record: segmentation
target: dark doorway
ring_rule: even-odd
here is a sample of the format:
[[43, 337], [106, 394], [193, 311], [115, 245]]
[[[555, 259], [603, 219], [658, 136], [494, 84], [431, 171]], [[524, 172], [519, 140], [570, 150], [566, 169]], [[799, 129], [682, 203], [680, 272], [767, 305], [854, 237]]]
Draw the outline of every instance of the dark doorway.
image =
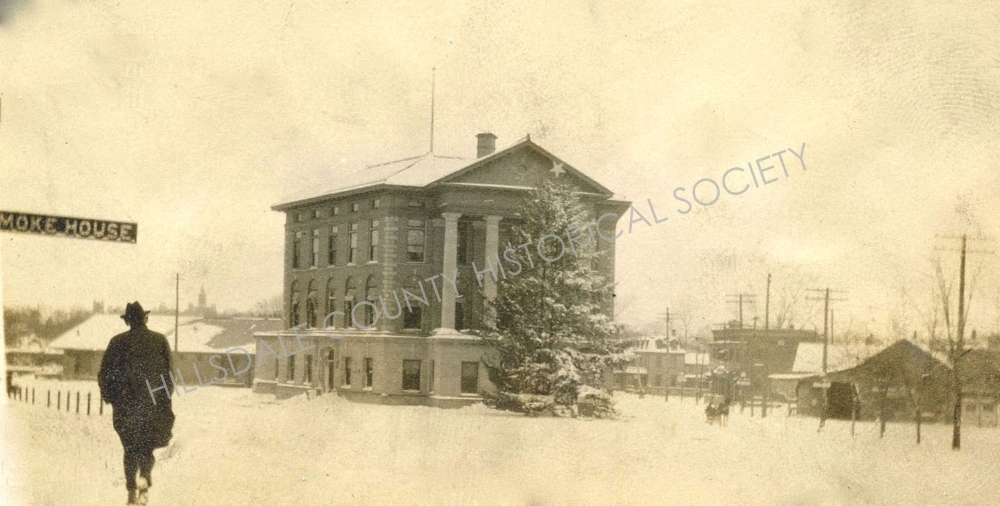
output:
[[851, 419], [851, 414], [853, 402], [853, 389], [851, 383], [836, 382], [832, 382], [827, 394], [828, 418], [843, 419]]

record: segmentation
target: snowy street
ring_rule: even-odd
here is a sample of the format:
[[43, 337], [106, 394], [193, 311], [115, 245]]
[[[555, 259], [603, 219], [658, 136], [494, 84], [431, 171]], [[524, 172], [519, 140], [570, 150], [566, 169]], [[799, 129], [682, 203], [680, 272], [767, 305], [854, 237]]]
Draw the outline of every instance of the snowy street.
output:
[[[925, 424], [923, 445], [915, 446], [913, 426], [891, 423], [882, 441], [874, 422], [859, 423], [852, 441], [848, 422], [829, 421], [823, 433], [816, 433], [817, 419], [785, 416], [780, 410], [765, 419], [750, 417], [735, 405], [727, 428], [705, 424], [703, 406], [686, 399], [616, 395], [623, 417], [619, 421], [530, 418], [498, 412], [479, 406], [454, 410], [357, 404], [327, 395], [308, 402], [302, 397], [278, 403], [268, 396], [251, 394], [247, 389], [209, 388], [175, 399], [177, 421], [173, 446], [157, 451], [150, 504], [173, 505], [240, 504], [733, 504], [994, 504], [1000, 493], [1000, 473], [995, 465], [1000, 430], [966, 427], [962, 452], [950, 451], [950, 426]], [[70, 504], [57, 498], [75, 498], [71, 505], [125, 504], [120, 447], [107, 411], [103, 417], [79, 415], [13, 402], [2, 411], [5, 454], [3, 504]], [[32, 452], [40, 452], [48, 458], [26, 458]]]

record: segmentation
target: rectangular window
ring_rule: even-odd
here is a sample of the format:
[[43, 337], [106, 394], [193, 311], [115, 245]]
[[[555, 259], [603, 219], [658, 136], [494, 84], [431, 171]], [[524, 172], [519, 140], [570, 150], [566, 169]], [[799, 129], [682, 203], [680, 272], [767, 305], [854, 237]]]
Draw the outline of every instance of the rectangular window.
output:
[[305, 231], [300, 231], [295, 233], [295, 235], [292, 246], [292, 268], [297, 269], [301, 267], [301, 242], [305, 236]]
[[293, 355], [288, 357], [287, 364], [287, 368], [288, 366], [286, 380], [288, 382], [295, 382], [295, 355]]
[[351, 212], [354, 213], [358, 212], [360, 209], [360, 204], [358, 203], [352, 203], [351, 206]]
[[374, 199], [370, 201], [369, 208], [372, 209], [376, 209], [380, 208], [380, 199]]
[[356, 263], [357, 258], [356, 257], [357, 253], [358, 241], [358, 223], [352, 223], [349, 227], [349, 240], [348, 263]]
[[424, 262], [425, 236], [425, 224], [424, 220], [414, 219], [407, 220], [407, 262]]
[[379, 233], [378, 228], [380, 224], [379, 220], [370, 220], [369, 235], [369, 261], [377, 261], [378, 257]]
[[347, 387], [351, 387], [352, 383], [351, 371], [352, 363], [351, 357], [344, 357], [344, 383]]
[[304, 384], [312, 384], [313, 364], [313, 355], [307, 355], [305, 360], [304, 379]]
[[479, 373], [479, 362], [462, 362], [461, 367], [461, 393], [466, 394], [474, 394], [478, 393], [479, 387], [478, 383]]
[[404, 310], [404, 314], [403, 329], [416, 329], [418, 330], [422, 328], [422, 320], [421, 322], [422, 314], [421, 307], [414, 305], [408, 310]]
[[338, 229], [337, 225], [330, 228], [330, 234], [328, 240], [328, 265], [332, 266], [336, 265], [337, 255]]
[[314, 219], [319, 218], [321, 214], [319, 209], [313, 211], [312, 216]]
[[298, 222], [302, 222], [306, 220], [307, 218], [307, 214], [303, 212], [301, 212], [296, 214], [296, 221]]
[[332, 213], [330, 213], [334, 216], [338, 216], [340, 214], [339, 207], [340, 206], [334, 206], [332, 209]]
[[402, 389], [405, 391], [420, 391], [420, 374], [421, 360], [403, 360], [402, 385]]
[[320, 254], [320, 229], [314, 229], [312, 233], [312, 244], [311, 267], [318, 267]]
[[373, 358], [365, 358], [365, 388], [373, 388]]

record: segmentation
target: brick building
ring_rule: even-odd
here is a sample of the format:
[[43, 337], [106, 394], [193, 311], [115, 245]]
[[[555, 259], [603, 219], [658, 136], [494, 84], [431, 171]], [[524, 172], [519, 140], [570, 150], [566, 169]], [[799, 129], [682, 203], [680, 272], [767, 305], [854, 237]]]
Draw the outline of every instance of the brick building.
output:
[[[592, 221], [607, 213], [617, 213], [600, 224], [611, 238], [618, 218], [630, 204], [615, 198], [610, 191], [527, 138], [496, 152], [494, 134], [477, 134], [477, 157], [472, 160], [429, 154], [379, 165], [337, 178], [329, 188], [317, 187], [272, 209], [285, 213], [284, 311], [286, 331], [258, 335], [262, 344], [276, 351], [272, 356], [259, 347], [254, 389], [283, 397], [308, 392], [334, 392], [355, 400], [406, 404], [459, 405], [480, 400], [480, 392], [491, 388], [481, 359], [484, 350], [478, 338], [464, 331], [476, 328], [483, 314], [484, 297], [494, 297], [503, 284], [497, 263], [509, 243], [509, 227], [519, 219], [525, 193], [547, 181], [562, 181], [575, 188]], [[614, 242], [597, 240], [597, 250], [606, 251], [595, 266], [607, 279], [614, 279]], [[500, 281], [484, 272], [492, 265]], [[605, 308], [612, 315], [612, 300], [607, 300]]]

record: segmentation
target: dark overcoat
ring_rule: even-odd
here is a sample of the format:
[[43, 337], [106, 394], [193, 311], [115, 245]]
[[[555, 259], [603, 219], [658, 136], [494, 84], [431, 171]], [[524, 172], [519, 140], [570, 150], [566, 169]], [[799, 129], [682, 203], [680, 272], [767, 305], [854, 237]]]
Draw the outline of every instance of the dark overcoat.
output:
[[[145, 447], [156, 448], [167, 446], [171, 438], [174, 419], [170, 395], [173, 385], [169, 373], [171, 369], [171, 356], [169, 344], [164, 335], [140, 326], [112, 338], [105, 352], [98, 377], [102, 398], [113, 406], [113, 425], [125, 448]], [[161, 388], [165, 384], [169, 388]]]

